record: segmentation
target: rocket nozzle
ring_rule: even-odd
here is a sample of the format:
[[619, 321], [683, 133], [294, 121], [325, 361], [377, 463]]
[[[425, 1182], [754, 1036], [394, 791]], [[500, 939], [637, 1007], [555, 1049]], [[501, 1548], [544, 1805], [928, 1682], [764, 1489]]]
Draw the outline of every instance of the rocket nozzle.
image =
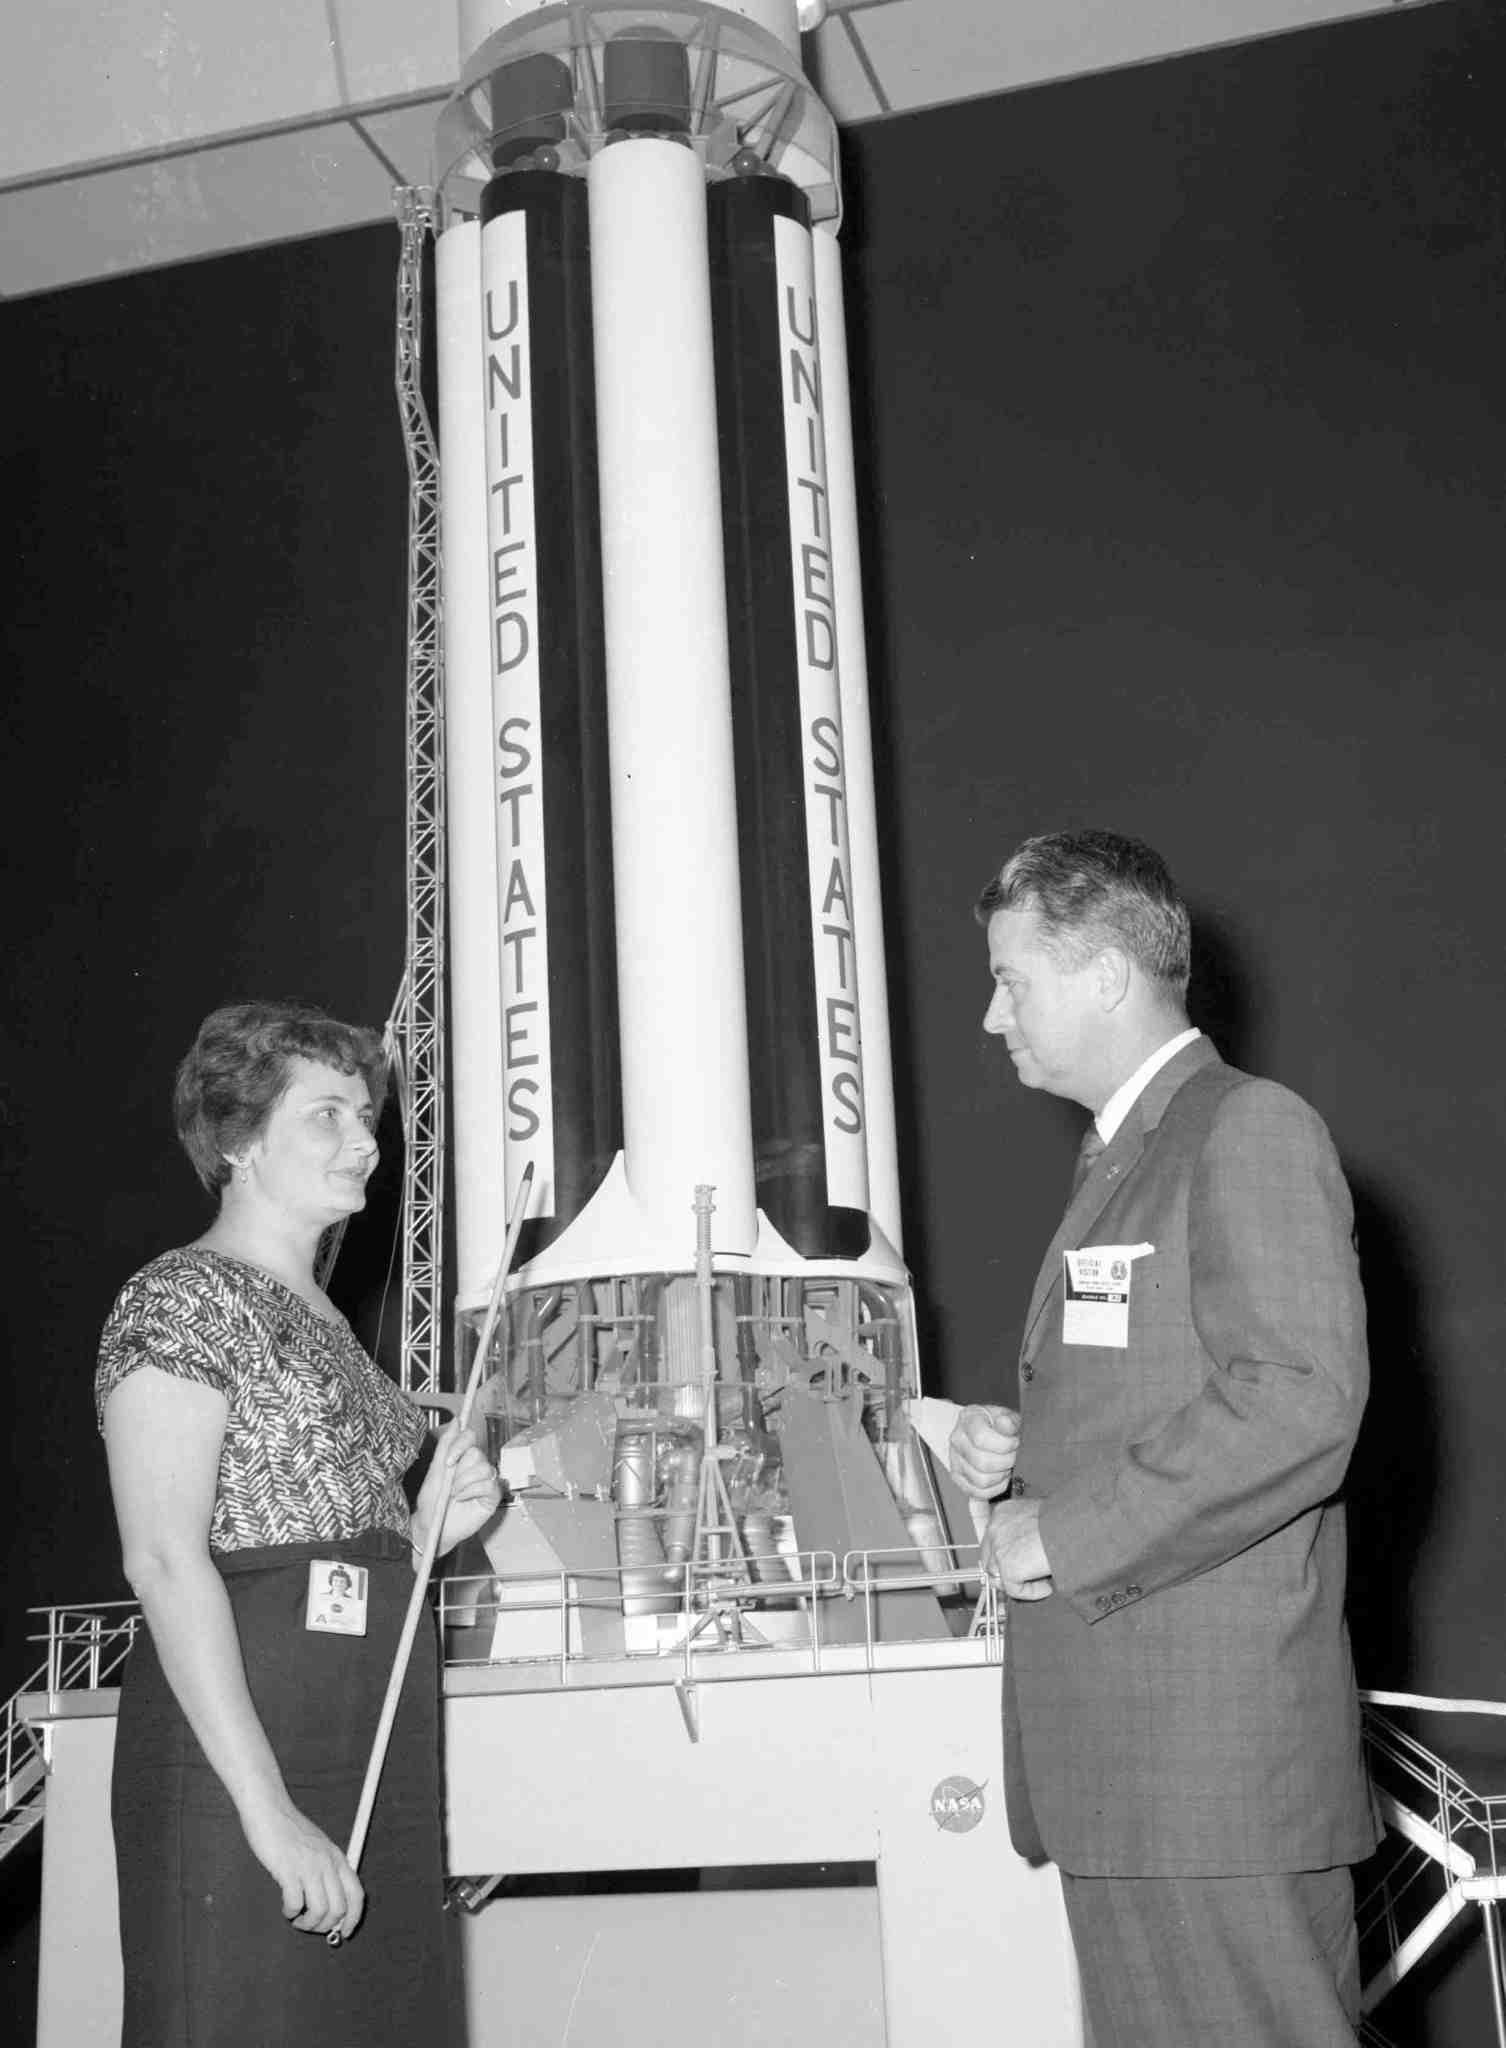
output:
[[549, 148], [565, 139], [567, 114], [574, 105], [574, 84], [569, 65], [555, 56], [541, 54], [524, 57], [493, 71], [490, 80], [491, 112], [494, 135], [490, 150], [494, 169], [501, 172], [542, 147]]
[[606, 42], [603, 55], [604, 123], [609, 134], [670, 137], [688, 135], [691, 128], [689, 60], [685, 44], [655, 31], [628, 29]]

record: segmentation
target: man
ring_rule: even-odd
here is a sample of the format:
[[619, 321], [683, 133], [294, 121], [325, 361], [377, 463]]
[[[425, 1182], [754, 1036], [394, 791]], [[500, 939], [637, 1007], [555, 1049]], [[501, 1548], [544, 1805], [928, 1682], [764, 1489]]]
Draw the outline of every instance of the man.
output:
[[1345, 1531], [1337, 1498], [1367, 1394], [1368, 1366], [1349, 1197], [1331, 1140], [1316, 1114], [1288, 1090], [1228, 1068], [1186, 1017], [1188, 914], [1160, 857], [1136, 841], [1096, 830], [1028, 839], [979, 898], [995, 989], [983, 1028], [1003, 1039], [1023, 1085], [1077, 1100], [1094, 1114], [1073, 1194], [1035, 1285], [1021, 1345], [1021, 1410], [965, 1408], [950, 1443], [953, 1472], [973, 1498], [994, 1500], [982, 1561], [1010, 1598], [1005, 1682], [1006, 1786], [1015, 1847], [1058, 1862], [1095, 2048], [1334, 2048], [1353, 2042], [1359, 1991], [1350, 1869], [1378, 1840], [1362, 1760], [1354, 1678], [1344, 1620]]

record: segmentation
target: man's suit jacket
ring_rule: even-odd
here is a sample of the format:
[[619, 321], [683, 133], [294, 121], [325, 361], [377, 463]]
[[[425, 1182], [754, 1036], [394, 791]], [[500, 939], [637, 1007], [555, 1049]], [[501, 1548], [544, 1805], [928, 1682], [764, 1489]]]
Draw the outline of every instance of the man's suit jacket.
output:
[[[1363, 1859], [1377, 1838], [1362, 1760], [1355, 1684], [1343, 1611], [1346, 1560], [1343, 1510], [1336, 1501], [1367, 1395], [1368, 1365], [1349, 1196], [1332, 1143], [1319, 1117], [1290, 1091], [1231, 1069], [1199, 1038], [1154, 1076], [1075, 1195], [1043, 1263], [1028, 1315], [1021, 1356], [1022, 1440], [1013, 1493], [1041, 1501], [1040, 1530], [1056, 1591], [1040, 1603], [1011, 1602], [1006, 1680], [1008, 1795], [1016, 1846], [1080, 1875], [1221, 1875], [1322, 1868]], [[1065, 1343], [1062, 1264], [1066, 1248], [1153, 1245], [1133, 1263], [1127, 1349]]]

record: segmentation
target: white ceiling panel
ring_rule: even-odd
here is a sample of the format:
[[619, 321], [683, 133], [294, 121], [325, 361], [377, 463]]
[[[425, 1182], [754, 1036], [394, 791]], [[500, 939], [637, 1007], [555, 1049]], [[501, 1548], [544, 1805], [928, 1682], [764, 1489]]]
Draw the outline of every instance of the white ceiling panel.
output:
[[335, 69], [323, 0], [259, 0], [255, 6], [228, 6], [225, 0], [176, 0], [172, 8], [150, 0], [30, 0], [5, 9], [4, 61], [0, 65], [0, 181], [171, 147], [193, 137], [221, 138], [253, 128], [307, 118], [311, 111], [337, 105]]
[[6, 232], [0, 258], [0, 296], [20, 296], [119, 273], [151, 268], [238, 249], [362, 224], [391, 214], [391, 178], [375, 155], [348, 124], [337, 123], [25, 188], [4, 197]]
[[[456, 0], [71, 0], [27, 0], [9, 9], [0, 79], [0, 295], [27, 291], [386, 217], [394, 181], [430, 182], [434, 121], [456, 70]], [[1383, 0], [835, 0], [831, 17], [807, 44], [809, 64], [836, 119], [847, 124], [1354, 15], [1387, 11]]]
[[917, 109], [1359, 15], [1391, 11], [1382, 0], [1197, 0], [1051, 0], [932, 0], [861, 0], [847, 12], [847, 21], [863, 44], [892, 111]]
[[443, 99], [436, 98], [411, 106], [360, 117], [357, 125], [397, 173], [399, 181], [411, 185], [430, 185], [433, 179], [433, 151], [435, 131]]
[[805, 63], [824, 101], [840, 125], [875, 118], [886, 110], [844, 16], [833, 15], [813, 34], [805, 39]]
[[457, 0], [329, 0], [329, 12], [335, 39], [335, 62], [345, 103], [357, 106], [427, 91], [449, 92], [459, 72]]

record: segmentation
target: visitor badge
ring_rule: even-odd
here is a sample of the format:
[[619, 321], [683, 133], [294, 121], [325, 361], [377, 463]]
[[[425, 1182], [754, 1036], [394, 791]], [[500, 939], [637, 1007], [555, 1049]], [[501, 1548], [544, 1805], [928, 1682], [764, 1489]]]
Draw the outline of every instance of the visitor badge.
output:
[[1064, 1299], [1062, 1336], [1064, 1344], [1124, 1349], [1128, 1346], [1129, 1308], [1134, 1261], [1155, 1251], [1151, 1243], [1133, 1245], [1092, 1246], [1064, 1252]]
[[309, 1582], [305, 1626], [307, 1630], [363, 1636], [366, 1632], [368, 1571], [361, 1566], [341, 1560], [313, 1559], [309, 1565]]

